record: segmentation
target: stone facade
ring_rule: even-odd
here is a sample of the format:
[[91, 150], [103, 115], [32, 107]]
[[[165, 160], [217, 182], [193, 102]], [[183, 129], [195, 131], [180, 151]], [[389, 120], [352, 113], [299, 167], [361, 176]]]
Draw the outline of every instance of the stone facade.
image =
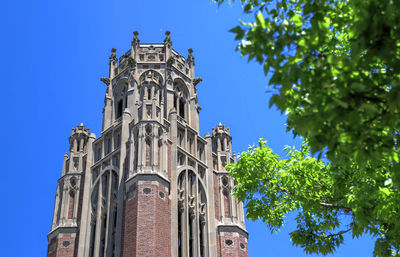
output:
[[234, 162], [236, 157], [231, 152], [231, 138], [229, 129], [220, 124], [203, 138], [199, 134], [199, 110], [196, 86], [202, 79], [195, 76], [193, 52], [190, 48], [186, 59], [173, 49], [169, 31], [162, 44], [141, 44], [135, 31], [130, 50], [117, 59], [115, 48], [109, 59], [109, 77], [101, 79], [107, 86], [103, 111], [103, 123], [101, 135], [97, 138], [82, 124], [71, 131], [69, 153], [64, 156], [62, 175], [58, 182], [52, 226], [48, 238], [48, 257], [86, 257], [177, 256], [181, 257], [248, 256], [247, 242], [248, 234], [245, 228], [243, 205], [230, 194], [235, 182], [224, 168], [227, 163]]

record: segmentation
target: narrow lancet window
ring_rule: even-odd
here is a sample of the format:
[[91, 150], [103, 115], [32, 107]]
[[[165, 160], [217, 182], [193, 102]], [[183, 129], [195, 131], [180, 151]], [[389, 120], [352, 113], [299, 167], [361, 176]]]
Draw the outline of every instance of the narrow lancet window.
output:
[[180, 173], [178, 180], [178, 243], [178, 256], [184, 257], [197, 256], [207, 256], [208, 248], [207, 238], [206, 211], [206, 197], [204, 189], [197, 173], [191, 170], [185, 170]]

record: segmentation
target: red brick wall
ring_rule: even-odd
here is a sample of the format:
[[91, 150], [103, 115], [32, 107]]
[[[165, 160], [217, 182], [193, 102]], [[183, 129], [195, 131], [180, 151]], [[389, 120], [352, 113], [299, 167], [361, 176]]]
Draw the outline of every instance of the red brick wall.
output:
[[[55, 237], [50, 240], [49, 246], [48, 248], [47, 257], [70, 257], [74, 256], [75, 252], [75, 248], [76, 240], [75, 233], [60, 233]], [[64, 241], [68, 241], [70, 245], [66, 246], [63, 245]]]
[[[248, 257], [248, 253], [247, 242], [246, 238], [238, 233], [234, 232], [224, 232], [216, 238], [219, 238], [219, 244], [221, 247], [221, 251], [219, 252], [219, 256], [224, 257]], [[232, 240], [232, 244], [231, 245], [227, 245], [226, 240]], [[241, 247], [241, 243], [243, 247], [244, 245], [244, 248]]]
[[217, 237], [216, 235], [217, 244], [216, 242], [217, 248], [217, 256], [222, 256], [221, 251], [220, 238], [217, 230]]
[[129, 187], [126, 197], [125, 201], [124, 212], [124, 220], [122, 240], [122, 256], [136, 256], [136, 243], [137, 221], [137, 204], [138, 206], [137, 188], [135, 184]]
[[[156, 185], [149, 181], [144, 181], [133, 189], [128, 189], [128, 195], [126, 199], [125, 206], [124, 232], [123, 237], [123, 257], [140, 256], [170, 256], [170, 240], [171, 235], [170, 224], [171, 217], [170, 210], [170, 204], [168, 196], [168, 189], [160, 184]], [[130, 190], [135, 190], [134, 197], [129, 199], [132, 194], [129, 193]], [[149, 194], [144, 193], [144, 189], [152, 189]], [[161, 191], [164, 198], [159, 197]]]

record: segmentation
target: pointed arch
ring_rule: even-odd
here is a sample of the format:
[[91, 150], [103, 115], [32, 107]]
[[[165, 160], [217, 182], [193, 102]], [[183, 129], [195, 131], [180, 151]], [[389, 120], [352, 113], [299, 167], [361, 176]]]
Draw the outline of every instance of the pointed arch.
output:
[[117, 211], [117, 194], [119, 186], [119, 182], [118, 169], [114, 169], [115, 167], [111, 165], [106, 166], [108, 167], [104, 167], [94, 182], [90, 191], [91, 209], [90, 238], [89, 245], [89, 257], [98, 256], [109, 256], [109, 253], [113, 253], [115, 249], [115, 239]]
[[177, 226], [178, 236], [178, 240], [177, 244], [179, 256], [183, 257], [190, 256], [208, 256], [208, 236], [207, 213], [207, 195], [201, 179], [193, 168], [186, 166], [180, 169], [177, 182], [178, 188], [177, 196], [178, 204], [178, 222]]

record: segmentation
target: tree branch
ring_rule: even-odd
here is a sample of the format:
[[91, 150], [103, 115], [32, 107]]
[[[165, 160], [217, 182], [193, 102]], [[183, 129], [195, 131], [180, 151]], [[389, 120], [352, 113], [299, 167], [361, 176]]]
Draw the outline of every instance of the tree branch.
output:
[[330, 209], [337, 209], [351, 212], [353, 208], [345, 206], [335, 205], [328, 203], [320, 202], [319, 204], [324, 207]]

